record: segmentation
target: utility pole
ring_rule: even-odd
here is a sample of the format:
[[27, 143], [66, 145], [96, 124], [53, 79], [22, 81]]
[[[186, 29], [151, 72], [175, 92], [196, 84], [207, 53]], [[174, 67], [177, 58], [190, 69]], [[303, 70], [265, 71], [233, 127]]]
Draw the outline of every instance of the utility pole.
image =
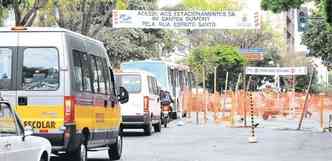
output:
[[314, 68], [311, 74], [309, 84], [306, 91], [306, 95], [304, 104], [300, 119], [297, 130], [301, 130], [302, 125], [304, 117], [304, 115], [305, 115], [307, 111], [309, 92], [311, 87], [314, 74]]
[[207, 95], [206, 90], [206, 81], [205, 83], [206, 77], [205, 64], [203, 64], [203, 96], [204, 102], [203, 100], [204, 104], [203, 102], [204, 106], [204, 120], [206, 124], [207, 122], [207, 102], [206, 93]]
[[217, 90], [217, 65], [214, 69], [214, 94], [216, 94]]

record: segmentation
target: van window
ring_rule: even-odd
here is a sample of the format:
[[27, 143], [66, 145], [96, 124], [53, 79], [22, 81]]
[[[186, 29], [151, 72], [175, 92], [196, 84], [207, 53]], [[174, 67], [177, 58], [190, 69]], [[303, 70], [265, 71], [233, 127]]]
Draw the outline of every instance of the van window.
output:
[[7, 48], [0, 48], [0, 90], [9, 90], [11, 85], [12, 79], [12, 50]]
[[91, 92], [92, 92], [91, 74], [90, 70], [90, 66], [87, 54], [74, 50], [73, 49], [74, 67], [74, 75], [75, 79], [74, 80], [76, 88], [80, 90], [80, 91]]
[[28, 48], [24, 50], [23, 59], [23, 66], [22, 75], [23, 73], [22, 86], [23, 90], [28, 90], [37, 91], [35, 90], [50, 91], [57, 90], [59, 86], [59, 56], [57, 50], [54, 48]]
[[158, 87], [156, 79], [153, 78], [153, 90], [155, 95], [159, 95], [158, 91]]
[[74, 79], [74, 85], [77, 90], [82, 91], [83, 91], [83, 81], [81, 61], [81, 55], [77, 52], [73, 51], [73, 61], [74, 65], [73, 69]]
[[97, 59], [97, 72], [99, 80], [100, 93], [105, 94], [106, 94], [106, 90], [107, 86], [106, 88], [105, 74], [102, 61], [102, 58], [98, 57], [96, 57]]
[[86, 92], [92, 92], [91, 74], [91, 70], [89, 62], [88, 55], [84, 53], [83, 55], [82, 53], [82, 64], [83, 80], [83, 90]]
[[105, 58], [102, 59], [102, 60], [105, 78], [107, 91], [108, 94], [114, 94], [113, 87], [111, 84], [111, 78], [110, 71], [108, 67], [107, 62]]
[[150, 94], [154, 94], [154, 87], [153, 78], [149, 76], [148, 77], [148, 82], [149, 92]]
[[91, 68], [93, 76], [92, 77], [93, 79], [92, 80], [93, 88], [95, 93], [99, 93], [100, 91], [99, 83], [98, 72], [97, 68], [96, 57], [92, 55], [90, 55], [90, 60]]
[[141, 79], [140, 75], [136, 75], [130, 74], [132, 75], [127, 74], [129, 75], [118, 75], [117, 78], [119, 82], [118, 83], [119, 86], [123, 86], [129, 93], [140, 93], [141, 91]]

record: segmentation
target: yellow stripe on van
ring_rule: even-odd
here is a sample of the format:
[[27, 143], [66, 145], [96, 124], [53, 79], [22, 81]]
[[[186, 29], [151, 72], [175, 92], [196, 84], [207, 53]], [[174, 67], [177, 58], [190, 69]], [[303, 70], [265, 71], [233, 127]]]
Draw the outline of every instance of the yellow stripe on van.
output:
[[29, 106], [18, 106], [16, 107], [16, 111], [22, 120], [25, 126], [29, 125], [30, 126], [36, 129], [57, 129], [61, 128], [64, 124], [64, 106], [62, 105], [33, 105]]
[[[91, 130], [96, 129], [108, 129], [119, 128], [120, 124], [122, 120], [120, 109], [119, 107], [108, 107], [106, 108], [104, 107], [77, 105], [75, 107], [75, 122], [77, 130], [82, 129], [86, 127]], [[60, 129], [64, 124], [64, 105], [30, 105], [28, 106], [17, 106], [16, 111], [22, 120], [25, 126], [28, 125], [36, 129]]]

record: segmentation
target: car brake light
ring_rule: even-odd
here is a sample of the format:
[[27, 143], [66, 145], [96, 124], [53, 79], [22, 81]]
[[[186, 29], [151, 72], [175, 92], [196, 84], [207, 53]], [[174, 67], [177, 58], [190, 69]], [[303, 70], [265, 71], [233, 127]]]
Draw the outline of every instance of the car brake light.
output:
[[65, 96], [64, 99], [64, 123], [73, 123], [75, 118], [75, 106], [76, 102], [75, 97], [71, 96]]
[[144, 112], [149, 112], [149, 97], [148, 96], [144, 96]]

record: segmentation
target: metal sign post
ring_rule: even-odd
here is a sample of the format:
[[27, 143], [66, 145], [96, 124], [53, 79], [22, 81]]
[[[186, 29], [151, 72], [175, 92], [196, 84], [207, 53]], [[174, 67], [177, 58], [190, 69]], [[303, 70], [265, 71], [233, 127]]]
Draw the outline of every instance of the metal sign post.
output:
[[250, 103], [250, 109], [251, 125], [251, 136], [248, 138], [248, 142], [251, 143], [257, 143], [257, 139], [255, 135], [255, 130], [254, 115], [254, 105], [252, 92], [249, 93]]

